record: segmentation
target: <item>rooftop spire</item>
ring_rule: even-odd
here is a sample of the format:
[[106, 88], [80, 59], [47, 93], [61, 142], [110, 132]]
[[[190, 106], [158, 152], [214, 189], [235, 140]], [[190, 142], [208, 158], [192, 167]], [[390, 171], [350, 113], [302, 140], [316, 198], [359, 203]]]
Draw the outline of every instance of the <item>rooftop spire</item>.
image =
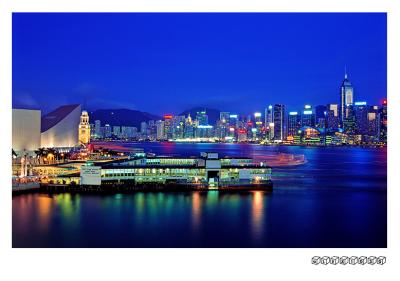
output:
[[345, 64], [345, 78], [346, 80], [348, 76], [347, 75], [347, 69]]

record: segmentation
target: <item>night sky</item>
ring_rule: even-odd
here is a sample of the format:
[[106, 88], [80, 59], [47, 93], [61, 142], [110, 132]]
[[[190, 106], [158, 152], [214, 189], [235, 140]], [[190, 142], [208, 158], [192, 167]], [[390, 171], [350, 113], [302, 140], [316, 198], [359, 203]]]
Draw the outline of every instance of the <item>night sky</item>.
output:
[[39, 108], [47, 112], [61, 105], [71, 103], [83, 103], [87, 109], [125, 108], [141, 110], [156, 114], [171, 113], [177, 114], [192, 107], [203, 106], [244, 114], [262, 111], [270, 103], [282, 103], [287, 105], [289, 110], [301, 109], [306, 102], [315, 105], [339, 102], [339, 88], [344, 76], [345, 64], [354, 87], [355, 101], [366, 101], [370, 104], [378, 104], [386, 95], [387, 87], [386, 14], [267, 14], [189, 14], [13, 14], [12, 48], [13, 54], [13, 107]]

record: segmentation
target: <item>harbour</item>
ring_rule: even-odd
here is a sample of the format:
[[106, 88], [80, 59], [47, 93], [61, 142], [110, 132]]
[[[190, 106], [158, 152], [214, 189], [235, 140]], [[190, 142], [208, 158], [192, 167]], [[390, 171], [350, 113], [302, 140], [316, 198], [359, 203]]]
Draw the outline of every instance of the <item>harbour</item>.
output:
[[255, 162], [253, 158], [243, 157], [219, 157], [218, 153], [210, 152], [201, 152], [198, 157], [186, 157], [158, 156], [140, 151], [131, 153], [127, 158], [117, 159], [104, 162], [88, 161], [80, 166], [79, 172], [65, 173], [61, 172], [57, 175], [51, 175], [42, 180], [40, 184], [40, 190], [51, 192], [70, 191], [77, 192], [81, 191], [86, 192], [155, 191], [179, 191], [202, 190], [223, 190], [227, 191], [254, 190], [272, 191], [271, 168], [263, 162]]
[[274, 191], [254, 190], [230, 191], [218, 190], [168, 191], [164, 190], [154, 191], [148, 190], [96, 192], [80, 190], [41, 191], [13, 196], [13, 247], [209, 247], [386, 247], [387, 196], [386, 183], [386, 148], [363, 148], [351, 147], [329, 148], [307, 147], [271, 147], [243, 144], [123, 143], [125, 149], [139, 148], [157, 155], [172, 155], [187, 158], [205, 151], [215, 151], [221, 156], [249, 158], [264, 161], [280, 154], [303, 155], [306, 161], [299, 165], [281, 165], [277, 162], [272, 164], [271, 175]]

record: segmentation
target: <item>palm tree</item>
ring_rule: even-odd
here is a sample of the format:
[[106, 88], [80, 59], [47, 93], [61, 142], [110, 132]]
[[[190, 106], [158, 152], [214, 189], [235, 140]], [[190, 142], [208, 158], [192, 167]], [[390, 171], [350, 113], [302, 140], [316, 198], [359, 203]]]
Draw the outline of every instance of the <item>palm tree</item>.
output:
[[38, 148], [38, 149], [34, 151], [36, 155], [37, 161], [38, 159], [38, 164], [42, 164], [42, 160], [41, 162], [43, 156], [45, 155], [45, 148]]

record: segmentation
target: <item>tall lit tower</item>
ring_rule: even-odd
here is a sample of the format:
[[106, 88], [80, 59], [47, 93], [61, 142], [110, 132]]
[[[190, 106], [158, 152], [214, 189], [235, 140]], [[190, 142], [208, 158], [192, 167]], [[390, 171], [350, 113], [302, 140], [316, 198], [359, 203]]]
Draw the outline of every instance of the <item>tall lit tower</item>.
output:
[[343, 123], [344, 119], [348, 117], [348, 113], [346, 111], [347, 106], [349, 105], [353, 105], [353, 97], [354, 99], [353, 87], [348, 78], [347, 72], [345, 67], [345, 75], [340, 90], [340, 120], [343, 125]]
[[275, 104], [273, 108], [273, 119], [274, 135], [274, 140], [277, 141], [281, 142], [285, 140], [287, 136], [286, 127], [286, 126], [285, 105], [281, 104]]
[[86, 144], [90, 142], [90, 131], [89, 116], [87, 111], [82, 111], [80, 119], [79, 130], [79, 142], [82, 144]]

